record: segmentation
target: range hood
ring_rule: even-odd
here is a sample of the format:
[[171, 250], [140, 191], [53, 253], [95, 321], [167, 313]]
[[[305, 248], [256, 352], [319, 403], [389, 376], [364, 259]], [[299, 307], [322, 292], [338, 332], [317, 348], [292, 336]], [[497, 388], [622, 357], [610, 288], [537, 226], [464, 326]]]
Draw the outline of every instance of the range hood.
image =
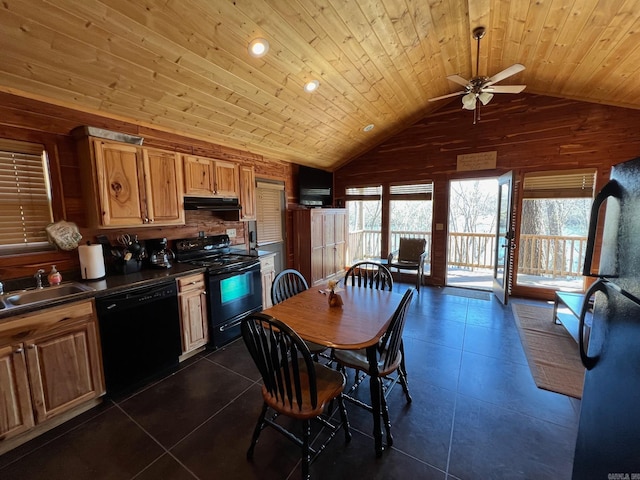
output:
[[230, 211], [239, 211], [242, 209], [237, 198], [219, 198], [197, 197], [184, 197], [184, 210], [190, 210], [219, 211], [217, 212]]

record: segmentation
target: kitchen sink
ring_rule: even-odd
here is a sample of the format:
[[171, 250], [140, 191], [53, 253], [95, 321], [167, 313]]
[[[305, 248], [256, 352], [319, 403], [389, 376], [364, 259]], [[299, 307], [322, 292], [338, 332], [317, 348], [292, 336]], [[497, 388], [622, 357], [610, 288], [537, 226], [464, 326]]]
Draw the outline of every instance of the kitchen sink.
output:
[[72, 282], [54, 286], [48, 287], [41, 289], [27, 290], [9, 294], [3, 299], [5, 305], [0, 306], [0, 310], [5, 306], [23, 306], [40, 302], [64, 299], [77, 294], [95, 290], [94, 288], [80, 283]]

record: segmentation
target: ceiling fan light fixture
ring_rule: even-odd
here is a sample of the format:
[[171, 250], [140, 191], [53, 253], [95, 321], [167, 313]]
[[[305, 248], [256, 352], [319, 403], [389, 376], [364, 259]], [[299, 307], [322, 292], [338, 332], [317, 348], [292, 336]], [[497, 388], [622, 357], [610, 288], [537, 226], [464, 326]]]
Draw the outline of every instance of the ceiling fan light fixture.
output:
[[248, 51], [251, 56], [255, 58], [259, 58], [264, 56], [268, 53], [269, 49], [269, 43], [266, 39], [262, 38], [256, 38], [250, 42], [248, 47]]
[[484, 92], [478, 96], [479, 100], [481, 101], [483, 105], [487, 105], [491, 100], [493, 98], [493, 94], [492, 93]]
[[470, 92], [463, 96], [462, 99], [463, 109], [472, 110], [474, 110], [476, 105], [476, 97], [474, 93]]

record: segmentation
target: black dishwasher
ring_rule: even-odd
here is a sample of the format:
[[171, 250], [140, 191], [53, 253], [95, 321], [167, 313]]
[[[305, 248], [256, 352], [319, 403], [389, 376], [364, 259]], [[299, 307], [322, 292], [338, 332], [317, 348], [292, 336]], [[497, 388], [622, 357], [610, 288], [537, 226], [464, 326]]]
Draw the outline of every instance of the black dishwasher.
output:
[[127, 392], [166, 372], [178, 364], [178, 358], [181, 353], [181, 339], [176, 281], [172, 281], [147, 287], [131, 289], [121, 293], [110, 295], [95, 299], [100, 329], [106, 387], [109, 394]]

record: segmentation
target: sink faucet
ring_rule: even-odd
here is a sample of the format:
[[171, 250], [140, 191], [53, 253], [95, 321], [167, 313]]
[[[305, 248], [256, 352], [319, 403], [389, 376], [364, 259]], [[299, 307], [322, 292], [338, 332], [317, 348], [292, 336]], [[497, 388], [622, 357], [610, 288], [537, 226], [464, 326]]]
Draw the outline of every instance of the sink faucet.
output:
[[42, 274], [46, 273], [45, 272], [45, 270], [41, 269], [39, 269], [34, 276], [36, 280], [36, 287], [37, 289], [41, 289], [43, 288], [42, 281]]

